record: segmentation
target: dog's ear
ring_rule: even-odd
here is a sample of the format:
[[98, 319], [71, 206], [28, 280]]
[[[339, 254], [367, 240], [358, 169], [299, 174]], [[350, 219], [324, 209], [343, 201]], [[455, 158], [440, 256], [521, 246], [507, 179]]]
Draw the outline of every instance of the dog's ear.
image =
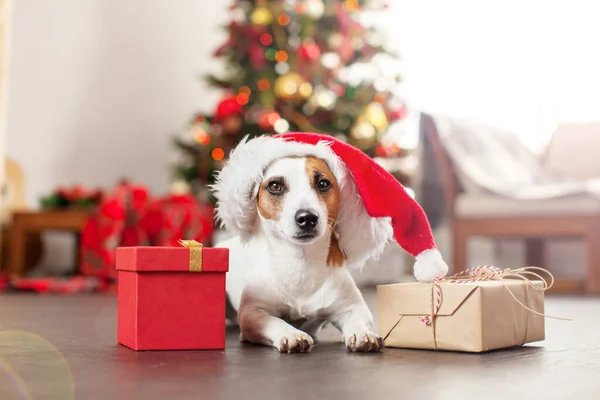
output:
[[257, 219], [257, 195], [263, 173], [263, 168], [255, 165], [257, 163], [252, 159], [256, 156], [257, 146], [256, 140], [253, 144], [247, 144], [247, 138], [246, 137], [230, 155], [230, 160], [226, 166], [215, 175], [216, 183], [209, 188], [217, 199], [216, 216], [222, 226], [232, 233], [238, 234], [243, 242], [248, 240], [255, 226]]
[[218, 221], [229, 231], [238, 234], [242, 242], [247, 241], [255, 227], [257, 218], [257, 198], [260, 181], [241, 182], [227, 174], [222, 174], [228, 170], [224, 169], [217, 177], [217, 182], [211, 188], [217, 199], [216, 214]]
[[387, 244], [393, 236], [393, 230], [389, 218], [373, 218], [368, 214], [352, 177], [346, 171], [340, 183], [340, 198], [338, 218], [335, 226], [335, 230], [338, 236], [338, 244], [340, 249], [346, 257], [347, 266], [362, 268], [368, 259], [379, 257]]

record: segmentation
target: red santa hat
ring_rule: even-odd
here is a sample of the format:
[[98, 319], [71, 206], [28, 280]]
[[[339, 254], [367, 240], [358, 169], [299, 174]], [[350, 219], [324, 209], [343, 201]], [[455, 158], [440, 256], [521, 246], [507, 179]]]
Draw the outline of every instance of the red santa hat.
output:
[[257, 220], [256, 194], [266, 168], [275, 160], [291, 156], [315, 156], [326, 162], [340, 185], [340, 197], [339, 212], [335, 227], [340, 248], [346, 256], [348, 266], [363, 266], [366, 261], [379, 255], [390, 240], [395, 239], [401, 247], [416, 258], [414, 274], [419, 281], [430, 281], [447, 273], [448, 268], [436, 247], [429, 223], [422, 209], [393, 176], [360, 150], [331, 136], [308, 133], [289, 133], [281, 135], [257, 137], [249, 140], [245, 138], [232, 152], [228, 163], [217, 176], [217, 182], [212, 188], [218, 200], [217, 215], [227, 230], [240, 235], [242, 241], [247, 240]]

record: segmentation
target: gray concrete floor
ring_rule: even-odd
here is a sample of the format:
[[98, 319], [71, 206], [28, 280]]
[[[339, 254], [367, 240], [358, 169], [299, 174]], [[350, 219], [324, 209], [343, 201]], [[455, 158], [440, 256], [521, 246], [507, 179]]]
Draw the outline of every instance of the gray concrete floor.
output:
[[[323, 332], [320, 343], [310, 354], [280, 354], [272, 348], [239, 344], [236, 329], [228, 330], [226, 350], [189, 352], [135, 352], [116, 344], [116, 297], [96, 295], [76, 296], [2, 295], [0, 299], [0, 399], [85, 399], [262, 399], [494, 399], [600, 399], [600, 299], [552, 297], [547, 300], [546, 313], [574, 318], [573, 322], [547, 320], [547, 341], [521, 348], [482, 354], [467, 354], [386, 348], [382, 354], [352, 354], [345, 351], [337, 332], [329, 329]], [[365, 295], [370, 305], [374, 305], [374, 290], [366, 290]]]

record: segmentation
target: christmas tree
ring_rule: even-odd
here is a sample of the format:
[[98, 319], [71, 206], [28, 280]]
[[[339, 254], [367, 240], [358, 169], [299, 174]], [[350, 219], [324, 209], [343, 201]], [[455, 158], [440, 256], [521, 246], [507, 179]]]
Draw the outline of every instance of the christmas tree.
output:
[[222, 74], [207, 76], [210, 85], [223, 89], [224, 95], [213, 113], [200, 113], [193, 118], [189, 137], [176, 139], [176, 145], [183, 153], [183, 160], [177, 167], [177, 176], [190, 183], [197, 193], [212, 181], [214, 171], [222, 167], [229, 153], [244, 136], [301, 131], [331, 134], [358, 147], [371, 156], [378, 154], [384, 156], [399, 151], [393, 144], [382, 142], [390, 122], [403, 118], [405, 107], [391, 92], [400, 76], [377, 73], [366, 79], [361, 73], [377, 54], [387, 54], [381, 33], [360, 23], [360, 14], [365, 11], [374, 12], [385, 8], [384, 3], [365, 0], [304, 0], [300, 1], [280, 0], [238, 0], [230, 7], [231, 19], [227, 26], [228, 40], [214, 51], [214, 57], [224, 59], [226, 67]]

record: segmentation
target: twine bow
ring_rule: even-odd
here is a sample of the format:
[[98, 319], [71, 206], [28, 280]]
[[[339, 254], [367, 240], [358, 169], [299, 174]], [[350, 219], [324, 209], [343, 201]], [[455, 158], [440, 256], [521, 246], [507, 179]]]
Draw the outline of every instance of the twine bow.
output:
[[[442, 304], [442, 292], [440, 287], [440, 283], [466, 284], [487, 281], [494, 281], [503, 280], [507, 278], [523, 279], [527, 286], [537, 291], [545, 292], [553, 286], [554, 282], [554, 277], [548, 270], [538, 267], [530, 266], [517, 269], [502, 269], [492, 266], [482, 265], [458, 273], [449, 277], [441, 278], [437, 278], [433, 279], [432, 294], [433, 303], [431, 315], [421, 317], [420, 320], [427, 325], [431, 325], [437, 316]], [[507, 286], [504, 286], [517, 303], [527, 310], [537, 315], [560, 320], [569, 320], [571, 319], [550, 316], [536, 311], [530, 308], [521, 302]], [[542, 287], [533, 284], [532, 278], [542, 282]], [[548, 275], [546, 279], [542, 274]]]

